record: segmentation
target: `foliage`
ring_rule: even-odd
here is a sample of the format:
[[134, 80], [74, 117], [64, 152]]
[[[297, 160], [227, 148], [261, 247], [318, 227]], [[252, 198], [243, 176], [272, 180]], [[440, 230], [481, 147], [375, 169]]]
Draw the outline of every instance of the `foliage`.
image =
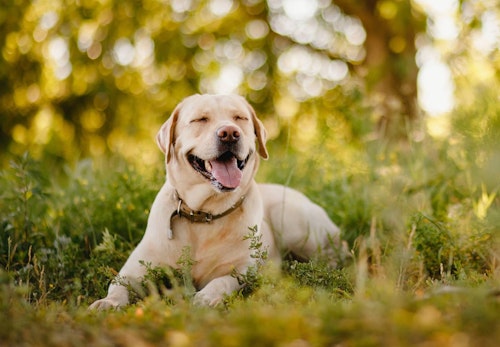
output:
[[[268, 110], [275, 97], [286, 99], [303, 99], [319, 95], [339, 84], [348, 74], [346, 61], [357, 60], [344, 53], [337, 59], [329, 58], [329, 51], [345, 50], [352, 46], [358, 51], [362, 42], [350, 44], [343, 34], [347, 24], [359, 27], [358, 21], [351, 20], [334, 27], [325, 22], [321, 13], [327, 9], [318, 9], [314, 20], [321, 23], [321, 35], [335, 36], [335, 40], [344, 45], [319, 48], [317, 53], [298, 42], [296, 37], [280, 33], [271, 17], [283, 18], [283, 10], [280, 6], [270, 9], [265, 1], [228, 1], [221, 3], [210, 1], [168, 2], [146, 1], [89, 1], [83, 3], [63, 0], [31, 2], [27, 1], [5, 4], [0, 11], [0, 46], [2, 63], [0, 67], [2, 123], [0, 127], [0, 148], [19, 154], [28, 148], [38, 157], [43, 155], [57, 163], [73, 159], [75, 154], [98, 156], [112, 152], [131, 159], [139, 155], [150, 163], [157, 161], [157, 156], [144, 154], [144, 149], [148, 149], [153, 132], [182, 98], [197, 92], [241, 92], [260, 110]], [[277, 66], [279, 57], [297, 49], [310, 53], [317, 63], [311, 63], [327, 72], [291, 71], [290, 77]], [[311, 96], [296, 80], [310, 79], [319, 89]], [[287, 93], [288, 89], [296, 91], [295, 98]], [[346, 17], [335, 7], [334, 12], [342, 17]]]
[[[244, 238], [244, 240], [250, 240], [249, 248], [252, 252], [250, 256], [254, 260], [254, 264], [249, 267], [243, 274], [235, 269], [231, 275], [238, 280], [238, 282], [242, 287], [238, 295], [246, 296], [259, 288], [264, 281], [263, 274], [265, 263], [268, 257], [267, 249], [263, 249], [262, 236], [258, 231], [257, 225], [249, 228], [249, 233]], [[233, 298], [229, 298], [230, 301]]]
[[[58, 165], [90, 156], [97, 157], [113, 154], [125, 157], [130, 161], [139, 158], [148, 165], [158, 163], [160, 158], [152, 149], [154, 132], [181, 99], [196, 92], [237, 92], [247, 97], [273, 130], [272, 137], [287, 135], [291, 123], [304, 124], [316, 119], [313, 113], [302, 114], [299, 105], [303, 102], [316, 104], [317, 114], [329, 114], [329, 123], [347, 129], [348, 140], [358, 134], [360, 124], [378, 123], [378, 132], [404, 134], [404, 121], [417, 119], [416, 107], [417, 49], [416, 43], [427, 45], [432, 41], [433, 18], [427, 16], [419, 1], [321, 1], [299, 2], [313, 10], [290, 13], [290, 2], [257, 0], [231, 1], [162, 1], [145, 0], [75, 1], [19, 1], [2, 3], [0, 10], [0, 166], [7, 166], [9, 152], [20, 156], [28, 149], [36, 159], [42, 158]], [[472, 71], [461, 77], [469, 82], [470, 75], [480, 75], [473, 69], [486, 70], [493, 78], [498, 70], [498, 52], [494, 45], [486, 53], [477, 51], [473, 38], [483, 35], [482, 27], [487, 25], [498, 12], [485, 1], [461, 1], [456, 16], [465, 24], [460, 26], [460, 40], [445, 50], [445, 57], [460, 76], [465, 58]], [[372, 112], [360, 114], [357, 120], [343, 117], [347, 105], [342, 97], [343, 93], [355, 89]], [[386, 129], [391, 118], [395, 118], [396, 129]], [[343, 132], [338, 132], [335, 137], [345, 140]]]
[[476, 271], [479, 273], [487, 273], [489, 269], [487, 249], [492, 237], [491, 233], [485, 231], [480, 225], [476, 225], [477, 231], [470, 234], [460, 234], [461, 230], [449, 230], [450, 227], [442, 223], [420, 214], [415, 216], [413, 223], [414, 233], [414, 245], [419, 257], [423, 263], [425, 269], [432, 278], [437, 278], [446, 279], [446, 276], [464, 277], [466, 271]]
[[83, 309], [53, 305], [37, 311], [24, 304], [12, 286], [2, 285], [2, 300], [9, 300], [10, 304], [0, 311], [3, 323], [0, 327], [0, 338], [13, 346], [25, 344], [46, 345], [95, 346], [150, 344], [160, 346], [240, 346], [296, 344], [327, 346], [341, 343], [349, 345], [394, 345], [409, 346], [420, 344], [453, 346], [461, 343], [470, 345], [495, 346], [499, 337], [498, 313], [500, 309], [497, 296], [484, 288], [470, 289], [461, 292], [436, 294], [419, 298], [410, 298], [400, 293], [383, 294], [383, 290], [372, 284], [369, 297], [354, 297], [350, 302], [333, 300], [326, 295], [306, 288], [298, 288], [288, 281], [280, 280], [280, 286], [265, 286], [252, 298], [234, 302], [229, 309], [209, 310], [181, 303], [173, 306], [153, 296], [138, 304], [117, 312], [89, 313]]
[[[324, 63], [318, 41], [302, 42], [298, 31], [280, 32], [275, 21], [284, 14], [281, 6], [268, 6], [259, 1], [191, 1], [192, 8], [182, 7], [180, 2], [131, 1], [29, 2], [17, 1], [0, 8], [2, 59], [0, 66], [1, 149], [0, 203], [0, 345], [39, 345], [280, 346], [377, 346], [381, 345], [496, 346], [500, 338], [499, 272], [500, 248], [499, 151], [500, 113], [495, 76], [498, 49], [488, 52], [489, 63], [475, 50], [449, 57], [454, 69], [479, 65], [484, 74], [465, 73], [457, 80], [459, 103], [454, 113], [444, 118], [446, 137], [429, 137], [425, 128], [408, 128], [408, 142], [389, 142], [376, 136], [373, 104], [365, 92], [366, 85], [351, 80], [326, 81], [290, 63], [291, 52]], [[250, 242], [257, 264], [245, 274], [234, 274], [246, 287], [225, 300], [225, 305], [212, 309], [193, 306], [190, 251], [186, 247], [175, 270], [145, 265], [147, 274], [133, 296], [137, 302], [119, 311], [92, 313], [85, 310], [89, 303], [105, 295], [108, 286], [144, 232], [151, 204], [164, 179], [160, 153], [153, 150], [154, 131], [180, 98], [215, 83], [224, 66], [236, 61], [243, 66], [244, 77], [240, 90], [254, 104], [269, 130], [271, 161], [262, 162], [257, 180], [276, 182], [300, 189], [324, 208], [341, 229], [353, 260], [344, 269], [332, 269], [322, 258], [303, 263], [288, 258], [280, 270], [264, 264], [266, 256], [255, 228], [250, 228]], [[389, 20], [391, 13], [419, 14], [407, 10], [408, 1], [371, 1], [379, 20], [395, 34], [405, 17]], [[315, 19], [321, 29], [332, 14], [357, 28], [360, 22], [337, 11], [333, 4], [321, 1]], [[468, 11], [464, 28], [480, 34], [483, 9]], [[345, 31], [331, 25], [344, 53], [361, 51], [361, 44], [347, 45]], [[362, 62], [328, 52], [328, 62], [348, 63], [352, 69]], [[232, 3], [230, 10], [220, 17], [209, 6]], [[461, 6], [481, 6], [485, 1], [461, 1]], [[134, 50], [134, 60], [129, 62], [121, 50]], [[461, 39], [459, 52], [474, 45]], [[363, 7], [364, 2], [340, 2]], [[140, 48], [151, 54], [139, 55]]]
[[343, 269], [334, 269], [325, 261], [316, 261], [300, 262], [296, 260], [291, 260], [284, 263], [284, 269], [300, 286], [309, 286], [315, 288], [321, 288], [330, 293], [335, 294], [340, 297], [350, 298], [354, 291], [353, 284], [347, 272]]
[[2, 229], [1, 238], [1, 265], [14, 276], [15, 283], [29, 286], [28, 299], [35, 302], [49, 298], [60, 300], [81, 300], [78, 294], [99, 296], [106, 292], [107, 283], [97, 280], [96, 276], [104, 276], [109, 281], [126, 258], [130, 246], [138, 242], [145, 228], [149, 203], [153, 198], [157, 188], [142, 179], [136, 172], [126, 168], [109, 176], [98, 174], [92, 168], [89, 161], [82, 161], [73, 171], [68, 169], [65, 177], [55, 181], [49, 180], [47, 172], [42, 172], [39, 164], [26, 155], [11, 163], [11, 170], [5, 170], [0, 181], [2, 192], [2, 208], [0, 216]]
[[[144, 343], [159, 345], [211, 345], [226, 346], [299, 344], [310, 345], [413, 345], [417, 344], [444, 345], [462, 344], [492, 346], [498, 341], [498, 314], [499, 209], [498, 188], [483, 157], [495, 156], [497, 139], [488, 135], [495, 128], [498, 105], [492, 104], [487, 129], [472, 138], [463, 136], [466, 119], [457, 114], [456, 140], [442, 141], [429, 138], [397, 146], [371, 142], [355, 143], [346, 149], [347, 156], [327, 154], [320, 144], [331, 129], [316, 138], [303, 154], [298, 147], [277, 148], [276, 163], [263, 162], [259, 179], [292, 185], [300, 189], [325, 208], [341, 229], [354, 261], [343, 269], [333, 269], [320, 259], [304, 263], [289, 259], [284, 262], [281, 271], [262, 264], [266, 256], [255, 228], [248, 235], [258, 264], [249, 273], [236, 275], [246, 284], [246, 289], [227, 298], [223, 307], [212, 309], [193, 306], [191, 300], [194, 291], [190, 278], [191, 259], [187, 248], [179, 261], [179, 270], [148, 267], [135, 304], [117, 312], [88, 313], [85, 306], [105, 294], [107, 287], [144, 231], [149, 207], [163, 180], [163, 173], [142, 170], [115, 158], [105, 163], [87, 160], [58, 172], [27, 155], [13, 159], [10, 168], [2, 171], [0, 186], [2, 193], [0, 216], [1, 225], [0, 320], [0, 339], [8, 344], [133, 345]], [[474, 116], [474, 107], [462, 110]]]

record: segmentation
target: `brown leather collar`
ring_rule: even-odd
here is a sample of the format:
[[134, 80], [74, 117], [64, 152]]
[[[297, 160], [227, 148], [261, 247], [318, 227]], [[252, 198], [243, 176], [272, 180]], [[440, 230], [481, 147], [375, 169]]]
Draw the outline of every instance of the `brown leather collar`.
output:
[[[225, 211], [219, 214], [213, 214], [208, 212], [191, 210], [179, 196], [178, 199], [178, 207], [176, 211], [174, 211], [170, 218], [171, 222], [174, 217], [178, 216], [180, 218], [184, 217], [188, 219], [192, 223], [210, 223], [214, 220], [219, 219], [223, 217], [228, 215], [240, 207], [245, 199], [244, 194], [235, 204]], [[173, 238], [173, 235], [169, 233], [169, 238]], [[170, 228], [172, 228], [172, 221], [170, 224]]]

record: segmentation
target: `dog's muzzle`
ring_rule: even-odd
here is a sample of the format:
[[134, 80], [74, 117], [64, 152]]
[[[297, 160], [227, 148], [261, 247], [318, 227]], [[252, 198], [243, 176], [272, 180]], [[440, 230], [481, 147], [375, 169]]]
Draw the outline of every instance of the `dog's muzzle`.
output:
[[231, 191], [235, 189], [240, 185], [243, 174], [243, 171], [250, 157], [250, 153], [245, 159], [241, 160], [231, 151], [226, 151], [216, 158], [209, 160], [204, 160], [192, 154], [188, 154], [188, 161], [195, 170], [211, 182], [214, 187], [221, 191]]

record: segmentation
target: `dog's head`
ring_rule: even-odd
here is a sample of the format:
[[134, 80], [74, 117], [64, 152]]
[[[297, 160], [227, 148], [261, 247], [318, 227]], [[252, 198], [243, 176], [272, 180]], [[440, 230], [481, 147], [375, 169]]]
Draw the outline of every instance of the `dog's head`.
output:
[[265, 159], [269, 157], [265, 146], [266, 138], [266, 132], [261, 122], [257, 117], [253, 109], [244, 98], [234, 95], [193, 95], [183, 100], [175, 109], [170, 117], [157, 133], [157, 142], [161, 150], [165, 153], [167, 166], [173, 161], [183, 171], [188, 167], [193, 172], [183, 172], [186, 174], [196, 173], [196, 180], [204, 180], [211, 183], [214, 188], [219, 191], [232, 191], [239, 187], [242, 183], [252, 178], [256, 167], [257, 153]]

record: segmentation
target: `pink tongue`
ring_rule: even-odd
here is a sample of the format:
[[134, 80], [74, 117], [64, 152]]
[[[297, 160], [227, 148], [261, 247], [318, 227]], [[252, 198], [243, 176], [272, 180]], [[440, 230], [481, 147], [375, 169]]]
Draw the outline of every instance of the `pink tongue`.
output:
[[238, 169], [237, 165], [237, 161], [235, 157], [233, 157], [227, 161], [219, 161], [215, 160], [210, 162], [212, 169], [212, 174], [216, 180], [226, 188], [234, 188], [238, 187], [241, 181], [242, 176], [242, 172]]

